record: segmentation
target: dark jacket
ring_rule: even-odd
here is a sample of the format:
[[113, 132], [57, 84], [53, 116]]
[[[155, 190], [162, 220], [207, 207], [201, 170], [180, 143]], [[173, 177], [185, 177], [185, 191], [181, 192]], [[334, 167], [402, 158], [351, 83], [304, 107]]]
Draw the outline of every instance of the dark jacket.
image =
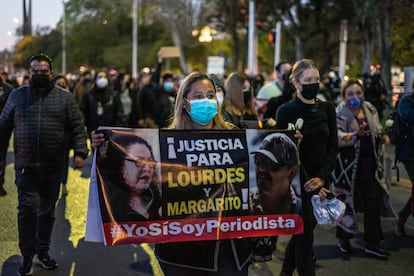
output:
[[68, 134], [76, 155], [86, 158], [88, 153], [88, 149], [86, 143], [86, 135], [82, 115], [72, 95], [61, 88], [55, 87], [46, 92], [39, 92], [27, 86], [25, 86], [12, 91], [0, 117], [0, 153], [7, 151], [7, 144], [14, 128], [14, 143], [15, 169], [19, 169], [27, 167], [44, 168], [61, 168], [66, 165], [67, 157], [67, 148]]
[[169, 121], [173, 113], [173, 107], [172, 102], [169, 98], [173, 96], [169, 92], [165, 91], [161, 86], [155, 83], [151, 83], [142, 87], [137, 96], [138, 97], [137, 104], [138, 116], [138, 120], [143, 119], [145, 120], [150, 119], [154, 121], [158, 128], [163, 128], [168, 126], [170, 122]]
[[112, 90], [108, 87], [102, 89], [98, 89], [95, 85], [91, 90], [84, 93], [80, 107], [80, 108], [84, 117], [86, 128], [89, 135], [92, 131], [97, 129], [98, 126], [116, 126], [116, 115], [117, 109], [114, 97]]
[[0, 114], [3, 109], [5, 105], [9, 95], [13, 89], [14, 88], [6, 83], [3, 83], [1, 79], [0, 80]]
[[396, 155], [397, 159], [403, 161], [414, 160], [414, 94], [410, 93], [402, 98], [401, 99], [398, 104], [398, 112], [401, 119], [400, 131], [401, 135], [399, 135], [396, 146]]
[[[297, 97], [280, 107], [277, 114], [277, 129], [287, 129], [289, 123], [295, 124], [298, 118], [302, 118], [304, 122], [303, 127], [301, 131], [303, 135], [303, 139], [299, 148], [302, 167], [306, 172], [309, 178], [318, 177], [325, 181], [325, 187], [328, 188], [332, 180], [331, 173], [334, 168], [338, 149], [338, 142], [336, 120], [336, 113], [333, 104], [317, 100], [316, 104], [305, 104]], [[304, 178], [302, 181], [307, 182]]]

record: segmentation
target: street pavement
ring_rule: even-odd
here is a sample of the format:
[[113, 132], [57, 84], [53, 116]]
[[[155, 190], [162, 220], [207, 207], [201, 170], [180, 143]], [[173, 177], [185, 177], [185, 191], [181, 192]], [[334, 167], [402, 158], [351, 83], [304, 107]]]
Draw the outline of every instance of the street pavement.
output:
[[[50, 253], [59, 263], [59, 269], [51, 271], [45, 271], [38, 267], [34, 267], [34, 275], [74, 275], [78, 276], [101, 275], [163, 275], [153, 253], [153, 245], [147, 244], [126, 245], [107, 247], [99, 243], [86, 242], [84, 239], [91, 158], [87, 158], [87, 166], [81, 171], [70, 168], [68, 188], [69, 192], [68, 196], [61, 196], [57, 204], [55, 226], [53, 234]], [[384, 219], [382, 222], [385, 239], [384, 245], [391, 251], [391, 255], [387, 260], [369, 257], [363, 251], [364, 245], [362, 239], [362, 234], [357, 234], [351, 243], [354, 249], [352, 255], [343, 255], [337, 248], [334, 228], [316, 226], [314, 248], [316, 259], [317, 275], [413, 275], [414, 267], [414, 220], [411, 216], [406, 225], [406, 230], [408, 237], [397, 238], [393, 231], [394, 222]], [[3, 276], [15, 275], [21, 259], [18, 247], [17, 222], [17, 193], [14, 183], [13, 156], [9, 153], [6, 174], [6, 188], [8, 195], [0, 198], [0, 271]], [[283, 253], [290, 236], [280, 236], [272, 261], [261, 263], [253, 263], [249, 269], [249, 276], [279, 275], [283, 258]], [[410, 195], [410, 184], [406, 177], [406, 173], [400, 164], [400, 181], [396, 184], [395, 170], [392, 170], [394, 183], [391, 187], [390, 192], [392, 203], [396, 211], [401, 209]], [[388, 147], [387, 152], [392, 156], [392, 148]], [[359, 229], [363, 228], [361, 215]]]

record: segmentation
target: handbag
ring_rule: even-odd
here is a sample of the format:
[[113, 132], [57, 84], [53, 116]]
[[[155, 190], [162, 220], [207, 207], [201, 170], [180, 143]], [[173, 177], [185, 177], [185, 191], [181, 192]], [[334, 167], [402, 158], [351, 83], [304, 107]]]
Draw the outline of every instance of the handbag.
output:
[[345, 203], [335, 197], [325, 199], [325, 200], [321, 201], [319, 195], [313, 195], [311, 199], [312, 204], [313, 208], [313, 213], [319, 225], [330, 225], [335, 226], [337, 222], [341, 219], [345, 212], [346, 207]]

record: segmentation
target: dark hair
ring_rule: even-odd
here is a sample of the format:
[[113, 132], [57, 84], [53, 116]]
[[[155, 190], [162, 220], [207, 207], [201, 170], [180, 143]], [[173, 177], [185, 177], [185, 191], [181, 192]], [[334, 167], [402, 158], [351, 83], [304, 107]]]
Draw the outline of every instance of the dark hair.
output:
[[346, 81], [342, 87], [341, 92], [342, 97], [345, 98], [345, 92], [348, 87], [355, 84], [359, 86], [360, 87], [362, 92], [364, 92], [364, 87], [362, 83], [359, 79], [354, 78], [350, 78], [347, 82]]
[[216, 87], [220, 87], [224, 94], [224, 95], [226, 94], [226, 90], [224, 84], [219, 78], [216, 74], [208, 74], [208, 77], [213, 80], [214, 83]]
[[52, 59], [48, 56], [46, 54], [40, 53], [41, 54], [36, 54], [30, 57], [29, 62], [29, 66], [27, 67], [30, 67], [31, 62], [35, 60], [40, 62], [42, 61], [46, 61], [49, 65], [50, 70], [52, 70]]
[[[112, 185], [117, 185], [121, 188], [127, 190], [124, 184], [124, 180], [122, 174], [122, 168], [124, 163], [124, 159], [127, 154], [127, 148], [134, 144], [141, 144], [147, 147], [151, 154], [151, 158], [154, 159], [153, 151], [151, 147], [147, 141], [140, 137], [135, 135], [123, 135], [119, 136], [116, 136], [111, 139], [108, 144], [105, 156], [101, 156], [105, 159], [99, 159], [105, 162], [100, 162], [100, 164], [104, 169], [107, 176], [111, 182]], [[109, 158], [110, 162], [109, 163], [106, 159]]]
[[165, 81], [168, 79], [173, 79], [173, 77], [174, 77], [172, 73], [165, 73], [164, 75], [163, 73], [162, 80]]
[[276, 65], [274, 69], [276, 70], [274, 71], [280, 72], [280, 69], [283, 64], [290, 64], [288, 61], [284, 60], [282, 61], [281, 61]]
[[87, 70], [85, 71], [83, 71], [81, 75], [81, 76], [85, 76], [89, 74], [90, 75], [92, 75], [91, 71]]

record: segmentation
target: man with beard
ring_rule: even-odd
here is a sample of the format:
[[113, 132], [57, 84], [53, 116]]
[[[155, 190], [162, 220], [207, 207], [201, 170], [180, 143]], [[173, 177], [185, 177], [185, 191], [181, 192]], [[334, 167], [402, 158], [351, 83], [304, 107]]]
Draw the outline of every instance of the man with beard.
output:
[[[258, 150], [253, 152], [254, 156], [257, 190], [253, 197], [253, 214], [285, 214], [294, 212], [294, 193], [291, 185], [299, 170], [299, 163], [298, 150], [296, 144], [285, 133], [273, 133], [264, 138]], [[277, 236], [273, 237], [261, 237], [257, 239], [253, 256], [253, 260], [258, 261], [269, 261], [272, 257], [272, 252], [275, 248], [277, 240]]]
[[[0, 116], [0, 156], [4, 156], [12, 132], [14, 132], [14, 155], [15, 181], [18, 193], [18, 222], [19, 246], [23, 259], [18, 270], [18, 275], [30, 275], [33, 271], [32, 267], [33, 257], [37, 255], [36, 263], [44, 269], [49, 270], [57, 268], [58, 263], [48, 255], [53, 227], [55, 206], [59, 195], [62, 170], [65, 168], [67, 160], [67, 141], [71, 139], [74, 150], [74, 168], [82, 168], [88, 153], [86, 142], [86, 135], [82, 115], [72, 95], [65, 90], [54, 85], [51, 59], [42, 53], [31, 57], [29, 61], [30, 85], [21, 87], [12, 91]], [[4, 168], [4, 161], [0, 168]]]

